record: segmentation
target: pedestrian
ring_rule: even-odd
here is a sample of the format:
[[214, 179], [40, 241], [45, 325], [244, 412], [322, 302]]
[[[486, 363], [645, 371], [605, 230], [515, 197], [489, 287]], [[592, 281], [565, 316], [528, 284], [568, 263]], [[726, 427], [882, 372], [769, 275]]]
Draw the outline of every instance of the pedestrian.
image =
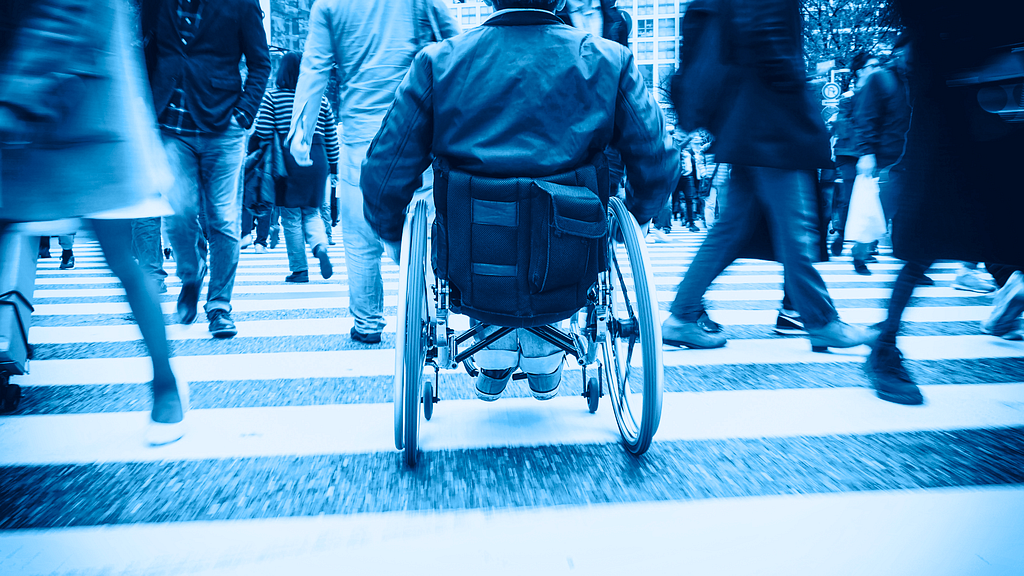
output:
[[[329, 171], [332, 185], [337, 182], [339, 143], [334, 115], [326, 96], [322, 97], [310, 152], [311, 166], [296, 165], [290, 153], [283, 153], [288, 176], [276, 182], [276, 204], [279, 209], [289, 263], [290, 275], [285, 278], [285, 282], [304, 283], [309, 281], [305, 242], [311, 247], [313, 256], [318, 259], [321, 276], [325, 279], [332, 277], [333, 269], [329, 256], [326, 229], [321, 214]], [[275, 132], [283, 142], [291, 126], [295, 89], [299, 76], [301, 55], [291, 51], [279, 59], [276, 86], [265, 94], [256, 122], [255, 132], [249, 143], [250, 152], [258, 149], [261, 141], [273, 140]]]
[[833, 153], [835, 160], [836, 171], [842, 182], [842, 186], [835, 186], [832, 205], [832, 228], [836, 235], [831, 245], [832, 256], [838, 256], [842, 253], [845, 237], [845, 227], [856, 174], [856, 164], [859, 158], [853, 118], [854, 99], [858, 90], [863, 87], [867, 77], [879, 67], [879, 61], [870, 52], [862, 51], [854, 55], [850, 64], [851, 77], [849, 89], [841, 95], [836, 119], [832, 124], [832, 133], [834, 138]]
[[[1024, 209], [1024, 199], [1019, 191], [1019, 161], [1024, 155], [1024, 121], [1019, 102], [985, 98], [986, 94], [1001, 93], [1003, 85], [1022, 86], [1024, 74], [1007, 75], [994, 63], [1011, 57], [1011, 47], [1024, 44], [1024, 5], [1014, 0], [980, 0], [967, 5], [955, 0], [901, 0], [896, 8], [907, 31], [908, 88], [912, 117], [906, 137], [906, 151], [898, 165], [900, 188], [892, 224], [893, 256], [907, 261], [897, 277], [878, 339], [865, 366], [878, 398], [902, 404], [922, 404], [923, 395], [904, 365], [896, 340], [902, 315], [925, 271], [937, 258], [971, 262], [996, 262], [1008, 267], [999, 273], [998, 280], [1024, 264], [1024, 244], [1020, 240], [1020, 222]], [[1016, 327], [1020, 308], [1020, 276], [1010, 274], [996, 297], [996, 312], [1010, 312], [1004, 322], [989, 322], [988, 327], [997, 335], [1007, 334]]]
[[[73, 269], [75, 265], [75, 259], [73, 249], [76, 233], [72, 232], [58, 236], [58, 240], [62, 250], [61, 261], [59, 265], [59, 269]], [[51, 236], [42, 236], [40, 239], [39, 258], [46, 259], [51, 257], [49, 252], [51, 243]]]
[[[334, 65], [341, 77], [339, 118], [343, 125], [338, 185], [344, 251], [349, 287], [349, 311], [355, 319], [350, 338], [363, 343], [379, 343], [384, 325], [381, 262], [383, 247], [380, 239], [365, 221], [360, 183], [360, 168], [371, 140], [377, 132], [416, 53], [427, 43], [456, 35], [460, 30], [447, 7], [436, 0], [319, 0], [312, 7], [295, 98], [291, 129], [287, 138], [294, 160], [300, 165], [311, 165], [310, 150], [319, 118], [322, 96]], [[410, 3], [419, 9], [409, 10]]]
[[157, 293], [131, 254], [131, 218], [156, 217], [171, 211], [159, 194], [171, 186], [171, 172], [154, 129], [155, 118], [148, 104], [141, 60], [131, 45], [124, 3], [118, 0], [32, 0], [20, 3], [17, 23], [10, 21], [11, 41], [0, 44], [0, 221], [0, 235], [30, 223], [81, 217], [92, 228], [109, 266], [122, 285], [152, 362], [152, 407], [146, 441], [154, 445], [176, 441], [184, 432], [184, 417], [188, 407], [188, 384], [176, 378], [169, 361], [170, 354]]
[[[239, 181], [246, 132], [251, 126], [264, 92], [271, 66], [260, 6], [256, 0], [142, 0], [142, 30], [153, 100], [163, 141], [177, 178], [169, 199], [176, 214], [165, 219], [176, 260], [176, 273], [183, 284], [177, 302], [177, 321], [188, 326], [196, 320], [199, 296], [209, 263], [210, 278], [205, 309], [211, 334], [219, 338], [232, 338], [238, 331], [231, 317], [231, 299], [240, 250], [240, 206]], [[147, 239], [136, 237], [148, 253], [159, 239], [158, 233]], [[246, 73], [244, 84], [239, 70], [244, 58]]]
[[[667, 132], [663, 114], [647, 88], [628, 48], [562, 24], [555, 14], [565, 0], [494, 0], [495, 13], [480, 27], [422, 51], [416, 59], [363, 163], [361, 177], [366, 220], [397, 258], [406, 210], [413, 198], [419, 175], [435, 157], [462, 173], [493, 178], [540, 177], [561, 174], [598, 163], [605, 166], [607, 150], [618, 150], [628, 173], [626, 204], [641, 225], [647, 225], [664, 206], [679, 176], [679, 154]], [[483, 400], [497, 400], [517, 367], [526, 373], [532, 395], [541, 401], [555, 396], [561, 379], [564, 353], [557, 347], [520, 328], [473, 356], [481, 372], [476, 381], [476, 394]], [[480, 245], [507, 237], [506, 232], [480, 232]], [[507, 271], [494, 271], [494, 286], [510, 286]], [[604, 210], [595, 192], [586, 198], [594, 199], [603, 226]], [[505, 253], [486, 257], [488, 262], [507, 262]], [[462, 98], [463, 87], [473, 86], [474, 99]], [[475, 262], [471, 265], [499, 269], [517, 268]], [[496, 212], [507, 232], [508, 212]], [[481, 201], [489, 205], [517, 206], [514, 202]], [[481, 337], [498, 329], [490, 324], [481, 330]], [[442, 234], [457, 234], [449, 220]], [[549, 289], [549, 307], [559, 298]], [[439, 203], [438, 221], [455, 211], [444, 213]], [[508, 294], [494, 294], [495, 298], [507, 299]], [[578, 206], [589, 207], [581, 197]]]
[[799, 1], [795, 0], [766, 0], [759, 2], [732, 2], [734, 17], [727, 21], [726, 43], [735, 57], [736, 88], [735, 103], [723, 111], [721, 125], [711, 127], [717, 161], [732, 164], [728, 201], [715, 227], [710, 231], [679, 286], [669, 317], [662, 325], [663, 342], [693, 348], [716, 348], [726, 345], [726, 337], [703, 330], [698, 321], [704, 312], [702, 297], [715, 278], [743, 252], [750, 241], [759, 237], [758, 228], [764, 225], [771, 240], [771, 250], [785, 268], [785, 284], [814, 350], [850, 347], [866, 343], [872, 338], [868, 331], [841, 322], [819, 273], [812, 265], [825, 249], [815, 170], [832, 166], [828, 137], [819, 114], [810, 107], [805, 78]]

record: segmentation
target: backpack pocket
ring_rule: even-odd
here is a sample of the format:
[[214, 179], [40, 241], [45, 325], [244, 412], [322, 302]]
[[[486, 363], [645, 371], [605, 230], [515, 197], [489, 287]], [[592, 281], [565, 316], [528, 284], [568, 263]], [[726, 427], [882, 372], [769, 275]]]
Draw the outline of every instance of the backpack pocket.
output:
[[607, 233], [607, 220], [606, 209], [597, 193], [585, 187], [564, 185], [535, 179], [533, 186], [531, 229], [531, 251], [529, 269], [530, 286], [534, 294], [550, 291], [586, 282], [588, 286], [596, 281], [598, 265], [598, 251]]

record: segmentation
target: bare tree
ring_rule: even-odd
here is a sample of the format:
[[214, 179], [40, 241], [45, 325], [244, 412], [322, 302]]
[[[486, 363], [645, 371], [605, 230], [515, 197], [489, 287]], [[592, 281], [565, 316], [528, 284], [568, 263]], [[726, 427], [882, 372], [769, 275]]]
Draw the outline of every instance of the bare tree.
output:
[[863, 50], [877, 52], [890, 50], [897, 33], [888, 3], [884, 0], [802, 0], [802, 12], [804, 23], [804, 47], [809, 70], [813, 70], [819, 62], [835, 60], [838, 67], [846, 67], [856, 53]]

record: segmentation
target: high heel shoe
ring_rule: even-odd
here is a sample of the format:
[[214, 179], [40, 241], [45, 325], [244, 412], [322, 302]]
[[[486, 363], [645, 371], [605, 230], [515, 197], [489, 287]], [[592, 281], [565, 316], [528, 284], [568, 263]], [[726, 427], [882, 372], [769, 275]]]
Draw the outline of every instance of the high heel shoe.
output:
[[186, 429], [185, 419], [189, 408], [189, 388], [188, 383], [181, 379], [176, 380], [176, 387], [182, 412], [182, 418], [179, 422], [173, 423], [162, 423], [154, 421], [151, 416], [148, 426], [145, 433], [145, 440], [148, 445], [153, 446], [159, 446], [172, 443], [180, 439], [184, 436]]

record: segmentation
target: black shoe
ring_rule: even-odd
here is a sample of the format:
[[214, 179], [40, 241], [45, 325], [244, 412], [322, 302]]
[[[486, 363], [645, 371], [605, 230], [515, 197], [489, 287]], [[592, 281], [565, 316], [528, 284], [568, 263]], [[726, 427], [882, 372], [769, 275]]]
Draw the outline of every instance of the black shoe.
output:
[[921, 279], [919, 280], [918, 285], [921, 286], [935, 286], [935, 281], [927, 275], [923, 275]]
[[353, 327], [350, 332], [350, 337], [357, 342], [368, 344], [377, 344], [381, 342], [381, 334], [380, 332], [365, 334], [358, 331]]
[[775, 332], [782, 335], [805, 335], [807, 334], [800, 316], [796, 311], [780, 309], [778, 315], [776, 325], [774, 329]]
[[871, 275], [872, 273], [864, 261], [858, 260], [854, 260], [853, 264], [855, 272], [862, 275]]
[[723, 331], [722, 325], [710, 319], [706, 311], [704, 311], [697, 321], [698, 326], [707, 332], [712, 333], [719, 333]]
[[923, 397], [919, 389], [913, 382], [902, 363], [902, 353], [893, 345], [880, 344], [874, 347], [865, 365], [865, 369], [878, 398], [891, 402], [906, 405], [918, 405], [923, 404]]
[[275, 249], [279, 243], [280, 237], [279, 230], [274, 230], [271, 234], [269, 240], [269, 249]]
[[844, 244], [844, 236], [841, 230], [833, 241], [831, 245], [831, 252], [833, 256], [840, 256], [843, 250]]
[[876, 240], [870, 243], [870, 252], [869, 250], [870, 255], [877, 255], [879, 254], [878, 245], [879, 247], [879, 242], [880, 241]]
[[209, 330], [215, 338], [231, 338], [237, 334], [237, 329], [230, 316], [228, 311], [220, 309], [216, 309], [207, 314], [209, 322]]
[[688, 228], [690, 232], [696, 233], [701, 231], [700, 230], [694, 223], [690, 223]]
[[38, 254], [38, 258], [43, 259], [45, 259], [52, 258], [48, 249], [44, 250], [41, 249]]
[[60, 269], [73, 269], [75, 265], [75, 258], [72, 250], [63, 250], [61, 257], [61, 262], [59, 266]]
[[171, 248], [163, 248], [163, 253], [165, 260], [171, 260], [172, 256], [172, 252]]
[[285, 278], [285, 282], [294, 283], [309, 283], [308, 270], [303, 270], [301, 271], [294, 272]]
[[323, 279], [329, 279], [333, 274], [333, 268], [328, 253], [328, 251], [323, 245], [314, 246], [313, 254], [319, 261], [320, 272]]
[[200, 269], [200, 273], [197, 280], [183, 283], [177, 302], [177, 307], [178, 323], [185, 325], [190, 325], [194, 323], [197, 317], [198, 311], [197, 307], [199, 295], [207, 270], [206, 262], [203, 262]]

